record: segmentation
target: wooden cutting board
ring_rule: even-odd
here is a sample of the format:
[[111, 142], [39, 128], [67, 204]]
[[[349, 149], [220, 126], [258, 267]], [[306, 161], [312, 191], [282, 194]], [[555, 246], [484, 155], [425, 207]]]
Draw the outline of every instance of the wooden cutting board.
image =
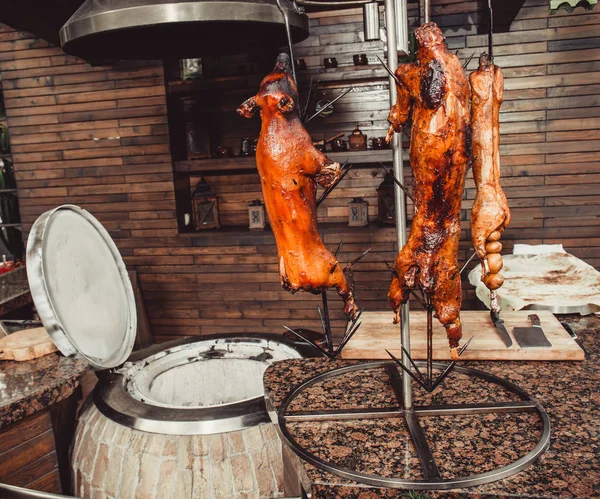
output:
[[23, 361], [35, 359], [54, 352], [58, 350], [52, 341], [46, 330], [41, 327], [16, 332], [0, 339], [0, 360], [10, 360]]
[[[475, 336], [470, 345], [461, 356], [462, 360], [584, 360], [584, 352], [551, 312], [547, 311], [521, 311], [501, 312], [501, 317], [505, 322], [506, 328], [514, 343], [509, 349], [503, 343], [490, 319], [489, 311], [464, 311], [460, 313], [463, 326], [463, 345], [471, 336]], [[400, 359], [401, 354], [399, 325], [392, 324], [392, 314], [388, 312], [364, 312], [361, 317], [362, 325], [343, 350], [341, 355], [345, 359], [389, 359], [386, 349]], [[527, 327], [532, 325], [526, 316], [535, 312], [540, 318], [543, 330], [553, 347], [545, 348], [520, 348], [512, 332], [513, 327]], [[411, 355], [416, 361], [426, 359], [426, 311], [410, 311]], [[433, 322], [433, 359], [438, 360], [451, 360], [445, 329], [434, 317]]]

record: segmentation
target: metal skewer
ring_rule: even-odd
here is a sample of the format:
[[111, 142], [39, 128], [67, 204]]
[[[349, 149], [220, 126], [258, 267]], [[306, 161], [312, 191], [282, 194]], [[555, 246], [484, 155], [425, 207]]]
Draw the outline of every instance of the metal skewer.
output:
[[352, 91], [352, 87], [350, 87], [342, 92], [341, 94], [321, 108], [310, 117], [304, 121], [304, 125], [310, 121], [314, 118], [319, 115], [325, 110], [332, 106], [332, 105], [351, 91]]
[[403, 191], [406, 196], [414, 203], [414, 199], [412, 195], [409, 191], [395, 176], [392, 171], [385, 166], [381, 161], [380, 164], [389, 176], [390, 175], [393, 180]]

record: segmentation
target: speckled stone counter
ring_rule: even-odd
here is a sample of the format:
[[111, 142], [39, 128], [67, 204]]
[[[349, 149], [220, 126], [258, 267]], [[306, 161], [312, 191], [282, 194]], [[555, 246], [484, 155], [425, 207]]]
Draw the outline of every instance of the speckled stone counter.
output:
[[21, 362], [11, 361], [0, 361], [0, 429], [69, 397], [79, 385], [81, 379], [89, 366], [87, 362], [64, 357], [57, 352], [34, 360]]
[[[517, 384], [542, 404], [549, 415], [552, 427], [550, 446], [538, 461], [524, 471], [500, 481], [472, 488], [444, 492], [424, 491], [420, 497], [496, 497], [583, 498], [600, 497], [600, 317], [567, 317], [586, 352], [586, 360], [579, 362], [466, 362], [462, 365], [491, 373]], [[421, 417], [421, 423], [442, 477], [447, 478], [489, 471], [513, 462], [534, 448], [541, 434], [540, 418], [534, 413], [512, 413], [463, 416]], [[288, 429], [297, 442], [320, 458], [360, 472], [412, 479], [422, 479], [419, 464], [403, 420], [399, 418], [355, 421], [302, 422], [288, 423]], [[384, 367], [324, 380], [306, 390], [290, 406], [290, 411], [397, 406], [397, 401]], [[511, 401], [518, 400], [517, 396], [480, 380], [453, 372], [432, 395], [413, 387], [414, 405]], [[268, 404], [277, 409], [289, 391], [302, 382], [317, 374], [352, 362], [321, 359], [281, 361], [266, 370], [264, 381]], [[373, 499], [379, 497], [404, 497], [408, 491], [372, 487], [350, 481], [303, 463], [304, 478], [308, 480], [314, 498]]]

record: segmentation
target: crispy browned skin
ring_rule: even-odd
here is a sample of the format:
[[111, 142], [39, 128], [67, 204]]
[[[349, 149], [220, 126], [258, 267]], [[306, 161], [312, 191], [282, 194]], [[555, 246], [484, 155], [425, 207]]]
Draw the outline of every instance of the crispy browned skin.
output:
[[468, 105], [469, 91], [465, 73], [457, 57], [448, 52], [442, 33], [435, 23], [427, 23], [415, 30], [418, 50], [416, 63], [399, 65], [396, 75], [400, 83], [397, 87], [398, 103], [392, 107], [388, 120], [391, 125], [391, 133], [400, 131], [413, 111], [410, 147], [410, 161], [414, 176], [414, 192], [415, 210], [408, 242], [398, 254], [394, 267], [397, 275], [392, 280], [388, 296], [396, 315], [395, 322], [399, 322], [400, 306], [409, 300], [409, 289], [420, 287], [430, 294], [432, 303], [438, 318], [446, 329], [450, 345], [454, 356], [462, 333], [459, 315], [461, 303], [461, 283], [458, 265], [458, 249], [460, 233], [460, 207], [469, 154], [469, 138], [470, 134]]
[[317, 183], [326, 188], [333, 184], [340, 175], [340, 165], [333, 162], [313, 146], [312, 140], [300, 121], [297, 90], [290, 73], [290, 57], [282, 53], [278, 58], [274, 70], [262, 80], [258, 94], [243, 102], [237, 112], [250, 119], [259, 108], [262, 124], [256, 155], [256, 160], [266, 208], [277, 245], [280, 276], [283, 288], [293, 293], [300, 290], [318, 294], [334, 286], [344, 301], [344, 311], [349, 318], [355, 318], [357, 313], [352, 288], [336, 258], [324, 245], [318, 232], [316, 199]]
[[500, 68], [493, 64], [486, 53], [480, 55], [479, 69], [470, 74], [472, 102], [472, 139], [473, 171], [477, 192], [471, 212], [471, 230], [472, 242], [483, 267], [482, 280], [490, 290], [495, 290], [503, 284], [503, 278], [499, 273], [503, 264], [500, 254], [503, 245], [499, 242], [500, 234], [510, 222], [510, 213], [506, 198], [500, 186], [499, 153], [499, 111], [503, 95], [503, 77]]

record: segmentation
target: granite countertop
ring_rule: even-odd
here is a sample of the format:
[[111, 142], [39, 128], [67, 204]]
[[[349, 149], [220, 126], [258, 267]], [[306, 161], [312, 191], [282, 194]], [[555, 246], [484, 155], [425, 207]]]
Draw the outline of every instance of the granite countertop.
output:
[[10, 424], [45, 408], [66, 398], [72, 394], [79, 384], [81, 379], [89, 367], [88, 363], [83, 361], [65, 357], [58, 353], [54, 353], [34, 360], [20, 362], [14, 361], [0, 361], [0, 429]]
[[[551, 439], [549, 449], [533, 465], [517, 474], [496, 482], [475, 487], [446, 491], [423, 491], [409, 497], [496, 497], [583, 498], [600, 497], [600, 317], [582, 317], [567, 317], [586, 353], [586, 360], [577, 362], [465, 362], [459, 364], [493, 374], [517, 384], [543, 405], [551, 420]], [[420, 417], [421, 423], [442, 477], [447, 478], [485, 472], [510, 464], [531, 450], [537, 443], [541, 434], [540, 419], [536, 413], [514, 413], [462, 416]], [[394, 418], [356, 421], [296, 422], [286, 425], [295, 440], [320, 458], [360, 472], [412, 479], [422, 479], [421, 469], [403, 420]], [[398, 406], [396, 398], [384, 368], [376, 368], [321, 381], [304, 392], [289, 407], [290, 411]], [[486, 402], [518, 400], [518, 396], [474, 378], [453, 372], [432, 395], [413, 387], [414, 405]], [[289, 390], [320, 372], [359, 362], [321, 359], [281, 361], [269, 367], [264, 378], [267, 403], [277, 410]], [[404, 498], [408, 491], [374, 487], [347, 480], [303, 462], [305, 476], [310, 482], [314, 499], [329, 498], [374, 499], [380, 497]]]

